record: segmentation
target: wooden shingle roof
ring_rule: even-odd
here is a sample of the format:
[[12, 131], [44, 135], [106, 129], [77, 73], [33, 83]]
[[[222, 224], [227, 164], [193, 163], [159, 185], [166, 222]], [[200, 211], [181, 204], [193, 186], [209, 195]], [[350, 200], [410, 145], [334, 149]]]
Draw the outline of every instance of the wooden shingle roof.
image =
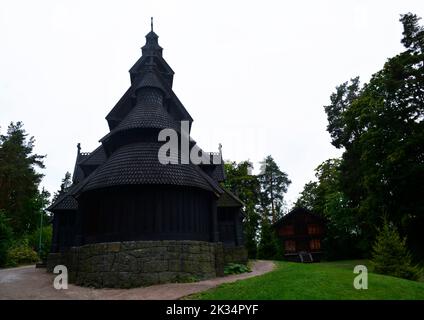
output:
[[193, 164], [161, 164], [158, 160], [158, 152], [162, 144], [158, 142], [140, 142], [122, 146], [112, 154], [105, 164], [100, 167], [90, 177], [88, 182], [82, 190], [83, 191], [121, 185], [144, 185], [149, 184], [172, 185], [186, 186], [199, 188], [210, 191], [216, 192], [220, 191], [219, 186], [216, 182], [211, 179], [197, 166]]
[[83, 160], [79, 162], [80, 167], [81, 166], [98, 166], [105, 162], [107, 158], [103, 145], [101, 145], [92, 152], [86, 156], [85, 156]]
[[112, 130], [99, 141], [102, 142], [106, 140], [114, 134], [118, 132], [137, 128], [152, 129], [161, 129], [172, 128], [178, 132], [180, 131], [178, 124], [172, 118], [163, 107], [151, 104], [138, 103], [124, 119]]

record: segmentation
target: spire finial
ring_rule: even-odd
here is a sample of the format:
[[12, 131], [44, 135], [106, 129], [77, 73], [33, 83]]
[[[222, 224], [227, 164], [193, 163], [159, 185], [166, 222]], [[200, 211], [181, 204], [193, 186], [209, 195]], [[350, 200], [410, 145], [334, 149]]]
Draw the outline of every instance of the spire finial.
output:
[[151, 17], [151, 30], [153, 33], [153, 17]]

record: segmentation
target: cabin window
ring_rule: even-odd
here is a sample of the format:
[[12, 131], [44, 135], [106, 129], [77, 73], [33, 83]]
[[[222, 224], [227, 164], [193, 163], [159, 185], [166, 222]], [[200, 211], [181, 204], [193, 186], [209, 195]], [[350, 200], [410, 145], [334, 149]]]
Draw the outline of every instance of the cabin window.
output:
[[294, 229], [293, 225], [287, 225], [289, 226], [284, 226], [280, 229], [279, 234], [282, 236], [286, 236], [293, 235], [294, 233]]
[[310, 249], [313, 250], [319, 250], [321, 248], [320, 241], [319, 239], [314, 239], [310, 241]]
[[288, 252], [292, 252], [296, 251], [296, 245], [294, 240], [289, 240], [285, 241], [285, 251]]
[[308, 227], [308, 234], [312, 235], [319, 234], [321, 233], [321, 229], [319, 225], [315, 224], [309, 224]]

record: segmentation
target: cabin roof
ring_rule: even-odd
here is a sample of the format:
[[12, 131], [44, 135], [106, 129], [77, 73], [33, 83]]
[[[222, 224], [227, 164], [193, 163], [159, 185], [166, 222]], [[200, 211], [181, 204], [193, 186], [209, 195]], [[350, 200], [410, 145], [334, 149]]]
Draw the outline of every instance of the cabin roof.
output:
[[305, 214], [305, 213], [312, 216], [318, 220], [322, 222], [326, 222], [324, 218], [308, 209], [301, 207], [297, 207], [293, 209], [288, 213], [282, 217], [273, 224], [276, 228], [277, 227], [283, 224], [290, 218], [296, 215], [301, 214]]

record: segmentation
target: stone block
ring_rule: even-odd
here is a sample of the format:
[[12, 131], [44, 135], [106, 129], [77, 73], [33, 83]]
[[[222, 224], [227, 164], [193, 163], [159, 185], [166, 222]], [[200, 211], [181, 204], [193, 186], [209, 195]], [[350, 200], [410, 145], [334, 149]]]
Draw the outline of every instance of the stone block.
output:
[[178, 259], [171, 259], [173, 260], [168, 260], [168, 269], [169, 271], [174, 272], [181, 271], [182, 269], [182, 261]]
[[[107, 246], [104, 247], [105, 251], [110, 252], [120, 252], [121, 250], [121, 243], [119, 242], [111, 242], [113, 243], [108, 243]], [[123, 249], [125, 250], [125, 246]]]
[[178, 281], [178, 277], [179, 273], [177, 272], [171, 272], [167, 271], [165, 272], [161, 272], [157, 275], [159, 275], [159, 283], [175, 282]]
[[224, 262], [228, 260], [242, 260], [245, 256], [241, 248], [224, 249], [222, 243], [211, 243], [200, 241], [189, 241], [164, 240], [162, 241], [133, 241], [106, 243], [89, 244], [79, 247], [71, 248], [68, 252], [50, 254], [47, 263], [47, 270], [51, 272], [55, 265], [62, 264], [67, 265], [71, 281], [83, 286], [121, 288], [126, 288], [149, 285], [157, 283], [193, 281], [197, 279], [205, 279], [223, 274]]

